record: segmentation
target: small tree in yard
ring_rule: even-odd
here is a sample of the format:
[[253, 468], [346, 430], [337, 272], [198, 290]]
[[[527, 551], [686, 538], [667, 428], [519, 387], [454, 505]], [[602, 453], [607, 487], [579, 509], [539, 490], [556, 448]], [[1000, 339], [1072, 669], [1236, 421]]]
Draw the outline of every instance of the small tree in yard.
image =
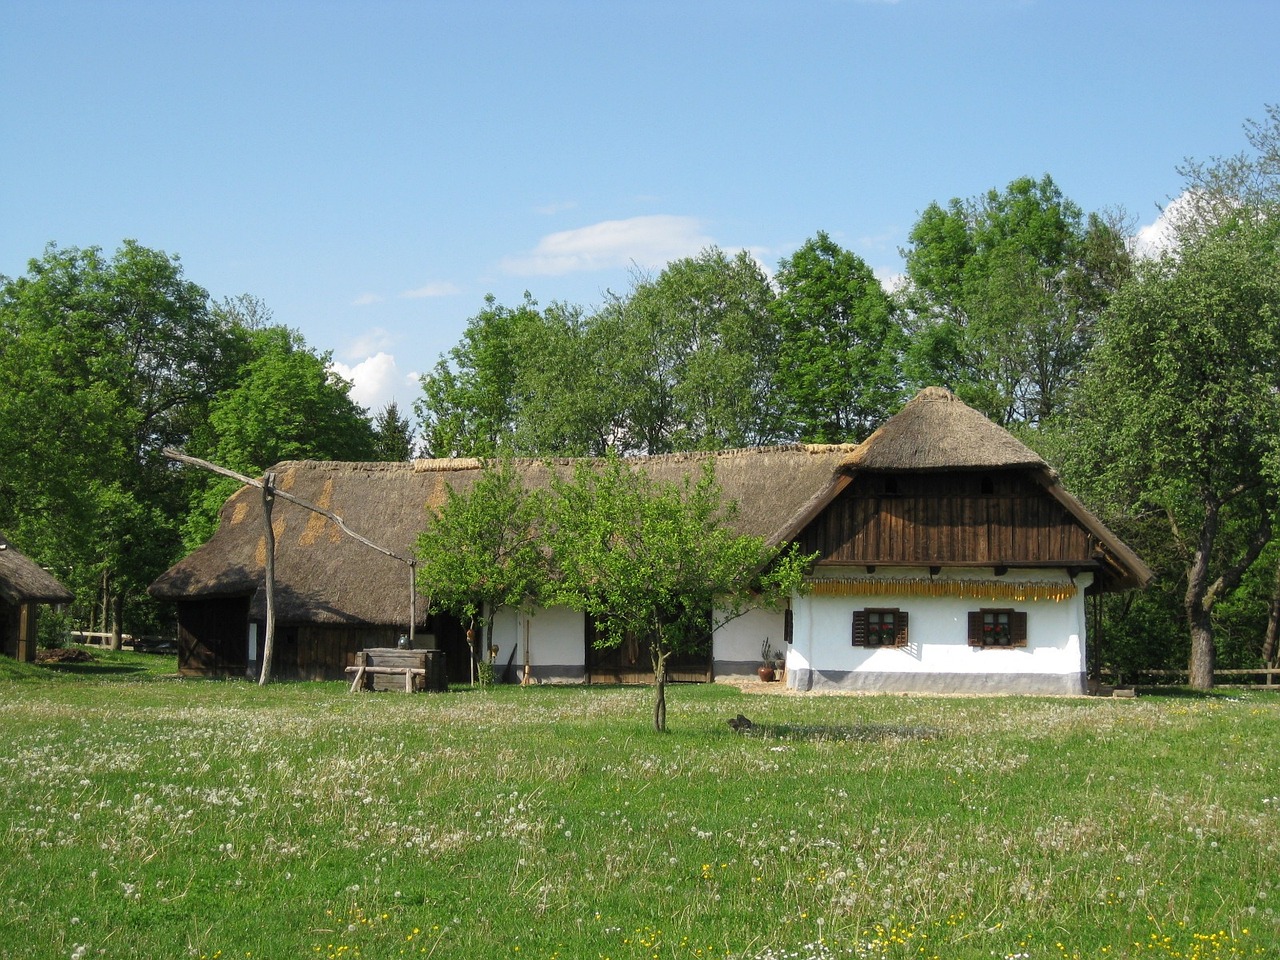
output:
[[545, 592], [546, 562], [537, 539], [544, 499], [539, 493], [527, 491], [513, 465], [505, 460], [496, 466], [487, 463], [472, 489], [462, 494], [450, 488], [447, 500], [416, 545], [419, 562], [418, 585], [431, 604], [465, 620], [480, 621], [483, 633], [482, 647], [487, 650], [493, 617], [499, 609], [534, 603]]
[[556, 481], [548, 515], [547, 537], [552, 552], [554, 600], [591, 614], [598, 626], [596, 646], [602, 650], [617, 647], [629, 635], [648, 637], [655, 680], [654, 725], [656, 731], [666, 730], [666, 668], [670, 656], [691, 650], [711, 631], [759, 604], [776, 608], [801, 586], [810, 557], [800, 556], [794, 544], [784, 549], [769, 546], [762, 538], [735, 534], [728, 526], [736, 514], [736, 503], [724, 501], [710, 462], [700, 477], [679, 484], [661, 483], [613, 456], [603, 463], [579, 462], [571, 479]]

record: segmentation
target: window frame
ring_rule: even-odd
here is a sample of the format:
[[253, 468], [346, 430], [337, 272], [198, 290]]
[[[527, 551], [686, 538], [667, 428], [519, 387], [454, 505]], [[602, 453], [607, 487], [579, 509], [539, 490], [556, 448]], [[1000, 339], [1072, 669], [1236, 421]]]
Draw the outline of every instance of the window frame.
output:
[[[970, 646], [979, 649], [1013, 649], [1026, 648], [1028, 644], [1027, 617], [1026, 611], [1009, 608], [982, 608], [968, 613], [968, 642]], [[1000, 617], [1006, 618], [1002, 625]]]
[[[908, 612], [899, 608], [865, 608], [853, 612], [852, 646], [870, 649], [891, 649], [905, 647], [908, 642]], [[892, 617], [890, 630], [886, 630], [883, 618], [886, 614]], [[892, 636], [891, 642], [886, 642], [885, 636]], [[877, 642], [872, 642], [872, 636], [878, 638]], [[877, 618], [877, 622], [873, 624], [872, 617]]]

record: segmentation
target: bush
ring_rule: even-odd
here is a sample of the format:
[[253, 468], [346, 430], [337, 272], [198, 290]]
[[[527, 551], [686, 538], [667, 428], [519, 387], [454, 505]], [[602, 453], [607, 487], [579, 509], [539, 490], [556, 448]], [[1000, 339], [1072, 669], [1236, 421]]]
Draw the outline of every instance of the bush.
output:
[[42, 649], [58, 649], [68, 646], [71, 641], [71, 634], [74, 624], [71, 616], [68, 612], [49, 609], [42, 611], [38, 621], [37, 634], [37, 646]]

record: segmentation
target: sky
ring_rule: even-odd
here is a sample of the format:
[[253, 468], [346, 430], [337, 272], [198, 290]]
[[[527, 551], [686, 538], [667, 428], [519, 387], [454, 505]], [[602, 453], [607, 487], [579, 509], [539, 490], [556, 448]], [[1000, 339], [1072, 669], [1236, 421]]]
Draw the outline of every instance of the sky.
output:
[[924, 208], [1046, 174], [1084, 211], [1119, 209], [1148, 232], [1182, 187], [1178, 164], [1245, 150], [1243, 123], [1280, 99], [1280, 5], [1268, 0], [895, 0], [421, 0], [310, 0], [0, 0], [0, 276], [20, 276], [49, 243], [114, 252], [126, 238], [181, 258], [185, 275], [217, 299], [247, 293], [265, 301], [276, 321], [298, 330], [353, 383], [353, 397], [374, 412], [393, 399], [407, 412], [420, 392], [416, 379], [452, 348], [490, 293], [501, 303], [565, 301], [590, 309], [671, 261], [714, 244], [731, 253], [747, 248], [768, 271], [820, 230], [864, 259], [886, 283], [902, 270], [901, 249]]

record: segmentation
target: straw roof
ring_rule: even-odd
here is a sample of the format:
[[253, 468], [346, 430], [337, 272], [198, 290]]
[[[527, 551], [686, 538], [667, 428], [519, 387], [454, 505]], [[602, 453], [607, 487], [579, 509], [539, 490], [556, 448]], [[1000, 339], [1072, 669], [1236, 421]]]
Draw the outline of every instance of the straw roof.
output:
[[[712, 462], [725, 498], [738, 502], [735, 530], [777, 543], [792, 539], [826, 507], [858, 471], [938, 471], [972, 469], [1018, 469], [1027, 471], [1105, 546], [1108, 583], [1136, 587], [1152, 579], [1151, 570], [1062, 487], [1052, 469], [1030, 449], [943, 388], [925, 388], [861, 445], [797, 445], [635, 458], [627, 461], [662, 482], [680, 481]], [[392, 624], [408, 618], [409, 566], [345, 536], [331, 520], [277, 497], [273, 509], [276, 550], [277, 617], [287, 622]], [[352, 530], [403, 557], [412, 557], [417, 536], [428, 524], [429, 513], [444, 505], [450, 488], [461, 494], [470, 489], [484, 468], [475, 458], [389, 463], [288, 462], [275, 466], [277, 487], [339, 515]], [[215, 537], [161, 576], [149, 590], [157, 598], [179, 600], [252, 595], [254, 615], [262, 615], [265, 547], [260, 490], [245, 486], [225, 503]], [[553, 472], [569, 473], [575, 461], [517, 460], [514, 465], [529, 489], [548, 488]]]
[[928, 387], [922, 390], [853, 452], [844, 464], [851, 469], [901, 472], [1026, 467], [1049, 469], [1044, 460], [1009, 433], [941, 387]]
[[74, 599], [73, 594], [54, 577], [29, 558], [16, 549], [8, 540], [0, 535], [0, 598], [14, 605], [30, 602], [53, 603], [65, 603]]
[[[276, 617], [285, 622], [376, 624], [405, 622], [408, 614], [408, 566], [344, 535], [331, 520], [277, 497], [272, 512], [276, 541]], [[274, 468], [278, 488], [337, 514], [352, 530], [402, 557], [412, 557], [417, 536], [427, 527], [429, 514], [445, 504], [449, 489], [465, 494], [483, 471], [481, 462], [472, 458], [395, 463], [285, 462]], [[656, 481], [676, 481], [700, 471], [709, 459], [726, 497], [740, 504], [734, 525], [738, 531], [773, 538], [786, 528], [791, 517], [834, 487], [840, 462], [855, 448], [849, 445], [795, 445], [713, 453], [695, 453], [628, 459], [628, 463], [645, 469]], [[260, 489], [245, 486], [224, 503], [218, 529], [211, 540], [162, 575], [149, 589], [154, 597], [172, 600], [252, 595], [255, 615], [264, 611], [263, 585], [266, 550]], [[519, 460], [513, 464], [529, 488], [548, 488], [552, 471], [568, 473], [574, 462]]]

